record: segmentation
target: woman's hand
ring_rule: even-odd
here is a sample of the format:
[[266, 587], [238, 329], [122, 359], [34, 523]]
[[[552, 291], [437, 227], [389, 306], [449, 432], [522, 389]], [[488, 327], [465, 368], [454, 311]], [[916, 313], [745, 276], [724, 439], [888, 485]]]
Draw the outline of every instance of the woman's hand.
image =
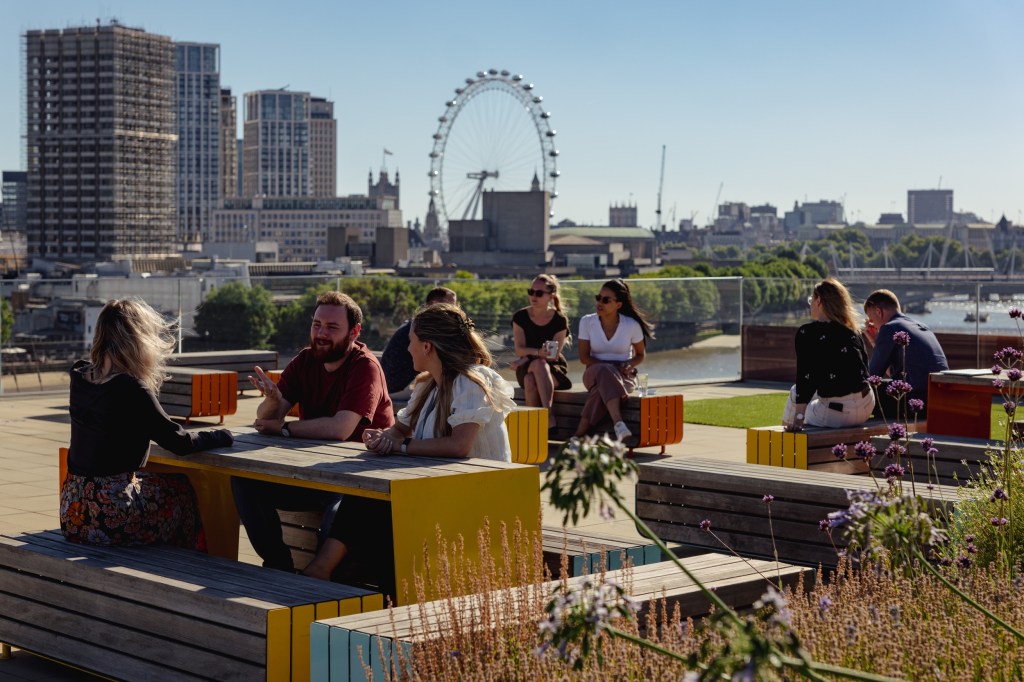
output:
[[628, 378], [635, 378], [638, 372], [637, 368], [633, 366], [627, 362], [620, 365], [620, 372], [623, 377]]
[[380, 454], [388, 454], [397, 449], [396, 443], [390, 436], [388, 430], [376, 429], [367, 429], [363, 431], [362, 439], [367, 450]]

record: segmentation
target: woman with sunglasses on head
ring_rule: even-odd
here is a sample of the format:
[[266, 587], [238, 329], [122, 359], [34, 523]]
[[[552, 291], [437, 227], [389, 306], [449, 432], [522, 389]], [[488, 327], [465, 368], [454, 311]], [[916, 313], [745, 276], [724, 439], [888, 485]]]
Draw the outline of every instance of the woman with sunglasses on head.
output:
[[536, 277], [527, 291], [531, 304], [513, 314], [512, 323], [515, 351], [518, 358], [513, 364], [519, 385], [524, 389], [526, 405], [532, 407], [546, 407], [549, 411], [549, 429], [557, 426], [554, 416], [550, 414], [554, 390], [566, 390], [573, 386], [567, 375], [567, 362], [561, 350], [567, 342], [569, 329], [568, 320], [562, 310], [558, 289], [558, 279], [552, 275], [541, 274]]
[[861, 424], [868, 419], [874, 407], [874, 396], [867, 382], [867, 356], [861, 334], [859, 315], [845, 286], [833, 278], [827, 278], [816, 284], [808, 302], [812, 321], [799, 327], [795, 341], [797, 368], [796, 384], [791, 388], [784, 411], [782, 421], [787, 430], [798, 431], [805, 425], [829, 427], [840, 427]]
[[653, 327], [633, 301], [628, 285], [620, 279], [606, 281], [596, 298], [596, 312], [580, 319], [578, 348], [580, 361], [586, 368], [582, 378], [588, 394], [575, 435], [579, 437], [584, 435], [607, 414], [612, 418], [616, 438], [623, 440], [632, 435], [621, 416], [621, 400], [635, 389], [636, 367], [644, 361], [646, 340], [653, 338]]

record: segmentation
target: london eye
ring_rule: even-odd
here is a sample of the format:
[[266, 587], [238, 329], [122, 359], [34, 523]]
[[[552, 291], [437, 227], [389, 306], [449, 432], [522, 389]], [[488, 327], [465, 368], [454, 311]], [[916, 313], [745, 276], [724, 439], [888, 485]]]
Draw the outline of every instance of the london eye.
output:
[[555, 145], [556, 132], [551, 125], [551, 113], [543, 108], [543, 99], [523, 76], [504, 70], [491, 69], [479, 72], [455, 89], [453, 98], [447, 101], [435, 133], [430, 158], [430, 195], [434, 198], [441, 227], [447, 231], [448, 220], [473, 219], [479, 216], [482, 194], [485, 190], [526, 191], [531, 190], [535, 177], [540, 190], [549, 192], [553, 201], [556, 196], [557, 164], [558, 151]]

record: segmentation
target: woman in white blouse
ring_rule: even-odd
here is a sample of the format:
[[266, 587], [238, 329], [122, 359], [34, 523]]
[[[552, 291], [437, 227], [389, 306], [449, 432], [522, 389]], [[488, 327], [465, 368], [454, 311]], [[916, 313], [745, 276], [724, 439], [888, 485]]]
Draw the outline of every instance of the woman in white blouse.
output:
[[629, 395], [635, 387], [636, 367], [644, 361], [646, 340], [653, 337], [653, 327], [633, 301], [628, 285], [620, 279], [606, 281], [596, 298], [596, 313], [584, 316], [579, 322], [578, 347], [580, 362], [585, 365], [583, 382], [588, 394], [575, 435], [581, 438], [607, 414], [611, 417], [616, 438], [623, 440], [632, 435], [621, 416], [621, 400]]
[[395, 425], [385, 430], [371, 429], [364, 430], [363, 439], [367, 449], [380, 454], [399, 453], [426, 456], [465, 458], [469, 457], [511, 461], [511, 452], [504, 419], [514, 408], [512, 385], [491, 368], [492, 358], [470, 320], [460, 307], [450, 304], [435, 304], [421, 310], [413, 319], [410, 331], [409, 352], [416, 370], [421, 372], [415, 382], [409, 404], [397, 414]]
[[[395, 425], [387, 429], [365, 429], [362, 439], [367, 450], [383, 455], [400, 453], [421, 456], [455, 458], [480, 458], [511, 462], [511, 450], [504, 419], [514, 409], [513, 386], [491, 368], [492, 358], [465, 312], [455, 304], [437, 303], [422, 309], [412, 320], [408, 349], [418, 372], [408, 405], [398, 413]], [[347, 496], [342, 503], [329, 535], [312, 563], [302, 573], [329, 580], [349, 553], [370, 565], [387, 563], [379, 540], [392, 530], [384, 525], [387, 516], [376, 509], [377, 501]], [[395, 586], [382, 586], [385, 592], [393, 597]]]

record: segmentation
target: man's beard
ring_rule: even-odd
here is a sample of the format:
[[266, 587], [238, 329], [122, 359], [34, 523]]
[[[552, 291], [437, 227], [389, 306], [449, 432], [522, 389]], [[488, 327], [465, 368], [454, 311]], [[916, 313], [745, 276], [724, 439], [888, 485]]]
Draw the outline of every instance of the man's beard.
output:
[[326, 364], [338, 361], [345, 357], [347, 353], [351, 350], [354, 344], [347, 336], [342, 342], [330, 345], [318, 344], [315, 338], [310, 338], [310, 346], [314, 354], [314, 358], [318, 361]]

